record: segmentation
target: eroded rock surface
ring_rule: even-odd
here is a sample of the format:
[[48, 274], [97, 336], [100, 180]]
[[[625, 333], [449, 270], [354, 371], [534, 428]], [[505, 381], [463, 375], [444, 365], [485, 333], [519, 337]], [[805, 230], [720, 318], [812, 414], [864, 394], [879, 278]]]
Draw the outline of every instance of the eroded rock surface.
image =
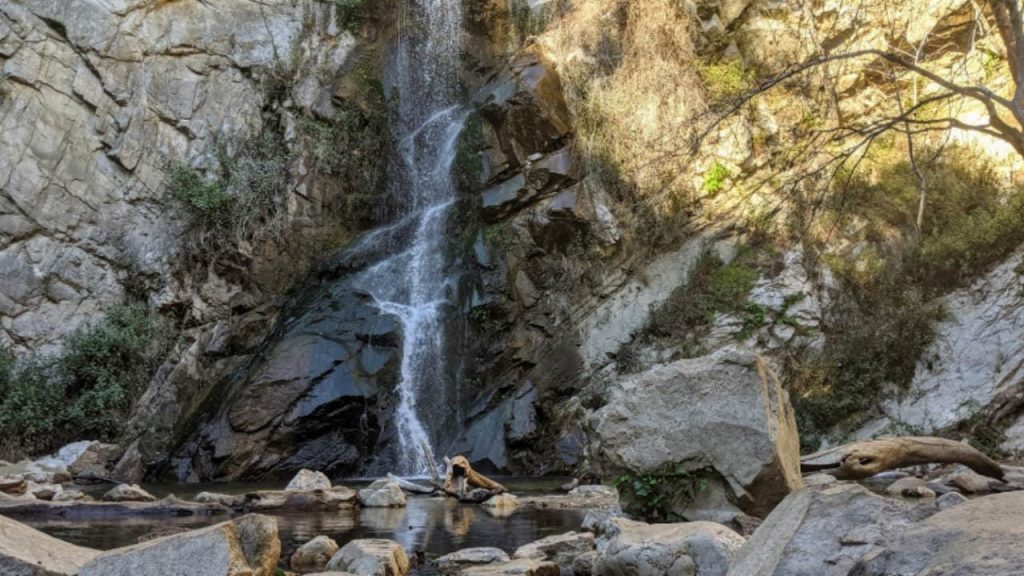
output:
[[72, 576], [79, 573], [82, 566], [100, 553], [97, 551], [69, 544], [10, 519], [0, 515], [0, 574], [15, 576]]

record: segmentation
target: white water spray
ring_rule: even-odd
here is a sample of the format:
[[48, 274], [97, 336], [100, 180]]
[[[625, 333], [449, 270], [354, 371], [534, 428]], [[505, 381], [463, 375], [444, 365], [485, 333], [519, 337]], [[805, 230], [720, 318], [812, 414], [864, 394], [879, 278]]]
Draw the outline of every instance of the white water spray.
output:
[[[403, 27], [398, 46], [390, 64], [388, 82], [398, 103], [390, 122], [394, 148], [389, 169], [391, 193], [402, 210], [401, 218], [417, 220], [410, 237], [404, 239], [404, 250], [364, 271], [357, 280], [357, 285], [372, 295], [381, 311], [398, 317], [403, 327], [403, 349], [395, 418], [398, 447], [393, 471], [404, 476], [428, 476], [435, 465], [429, 423], [444, 419], [435, 411], [443, 408], [445, 391], [450, 390], [445, 362], [445, 309], [450, 300], [445, 243], [449, 214], [456, 195], [451, 174], [456, 145], [466, 114], [459, 100], [459, 39], [461, 27], [461, 0], [409, 0], [405, 15], [414, 22]], [[440, 397], [442, 401], [432, 407], [423, 406], [425, 397], [435, 401]]]

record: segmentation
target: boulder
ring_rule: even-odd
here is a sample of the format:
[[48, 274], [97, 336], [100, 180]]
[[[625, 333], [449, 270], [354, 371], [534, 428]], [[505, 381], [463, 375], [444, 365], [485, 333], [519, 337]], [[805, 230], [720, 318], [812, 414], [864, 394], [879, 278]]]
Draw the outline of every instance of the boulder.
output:
[[459, 574], [464, 567], [478, 565], [504, 563], [510, 560], [508, 554], [501, 549], [488, 547], [478, 547], [460, 550], [443, 556], [437, 559], [438, 570], [443, 574]]
[[81, 568], [77, 576], [154, 576], [186, 573], [190, 576], [271, 576], [276, 569], [280, 554], [280, 546], [276, 519], [267, 516], [251, 515], [203, 529], [166, 536], [131, 546], [102, 553], [94, 557]]
[[519, 547], [512, 556], [517, 559], [531, 559], [541, 561], [551, 561], [561, 566], [571, 566], [577, 557], [587, 552], [595, 550], [595, 536], [589, 532], [570, 532], [565, 534], [553, 535]]
[[697, 574], [704, 576], [726, 576], [731, 560], [744, 542], [743, 537], [723, 525], [703, 521], [673, 524], [648, 524], [615, 517], [611, 522], [614, 526], [614, 534], [604, 547], [594, 566], [594, 573], [603, 576], [690, 576]]
[[[742, 347], [727, 347], [707, 356], [661, 365], [621, 381], [611, 392], [607, 404], [590, 418], [590, 458], [605, 478], [617, 477], [624, 473], [640, 474], [667, 469], [694, 473], [688, 481], [702, 480], [720, 485], [727, 499], [748, 514], [763, 517], [788, 494], [801, 486], [799, 462], [799, 441], [793, 411], [787, 394], [765, 359]], [[684, 515], [686, 503], [681, 503], [682, 508], [673, 512]]]
[[518, 497], [509, 493], [503, 493], [491, 497], [482, 503], [481, 505], [486, 508], [497, 510], [511, 511], [518, 507]]
[[1014, 492], [977, 498], [937, 513], [916, 525], [906, 528], [881, 550], [864, 557], [851, 573], [860, 576], [919, 575], [970, 576], [1001, 576], [1020, 573], [1024, 564], [1024, 549], [1020, 545], [1024, 538], [1024, 493]]
[[328, 477], [321, 472], [313, 471], [306, 469], [302, 469], [294, 476], [285, 489], [287, 491], [298, 491], [303, 492], [307, 491], [324, 490], [331, 488], [331, 483]]
[[60, 484], [40, 484], [33, 482], [29, 482], [27, 491], [38, 499], [48, 501], [52, 500], [64, 490]]
[[52, 498], [53, 502], [84, 501], [92, 500], [92, 497], [79, 490], [62, 490]]
[[98, 551], [69, 544], [6, 517], [0, 515], [0, 574], [14, 576], [70, 576], [76, 574], [84, 564], [98, 555]]
[[74, 479], [83, 481], [107, 479], [114, 467], [124, 451], [121, 447], [115, 444], [96, 442], [91, 442], [76, 458], [67, 465], [67, 469]]
[[550, 562], [543, 562], [527, 559], [516, 559], [505, 563], [477, 565], [464, 568], [461, 572], [461, 576], [560, 576], [561, 572], [559, 566]]
[[339, 549], [338, 544], [332, 539], [326, 536], [320, 535], [300, 546], [291, 557], [290, 566], [293, 571], [304, 573], [322, 571], [334, 555]]
[[22, 475], [6, 475], [1, 477], [0, 478], [0, 492], [8, 494], [23, 494], [27, 492], [28, 488], [28, 482]]
[[394, 541], [385, 539], [357, 539], [349, 542], [343, 547], [331, 558], [326, 567], [328, 571], [341, 571], [350, 572], [358, 576], [404, 576], [409, 572], [410, 566], [408, 558], [401, 545]]
[[840, 483], [816, 488], [806, 488], [790, 495], [770, 514], [736, 555], [729, 576], [775, 576], [802, 574], [820, 576], [846, 576], [853, 565], [863, 556], [877, 550], [879, 546], [912, 524], [934, 513], [937, 507], [930, 503], [918, 503], [882, 497], [857, 484]]
[[959, 493], [955, 492], [949, 492], [938, 497], [936, 504], [939, 510], [945, 510], [968, 501], [966, 497]]
[[102, 500], [109, 502], [153, 502], [158, 499], [135, 484], [120, 484], [103, 495]]
[[406, 504], [406, 498], [404, 493], [398, 483], [387, 479], [379, 479], [374, 482], [364, 489], [358, 491], [359, 502], [364, 506], [369, 507], [404, 507]]

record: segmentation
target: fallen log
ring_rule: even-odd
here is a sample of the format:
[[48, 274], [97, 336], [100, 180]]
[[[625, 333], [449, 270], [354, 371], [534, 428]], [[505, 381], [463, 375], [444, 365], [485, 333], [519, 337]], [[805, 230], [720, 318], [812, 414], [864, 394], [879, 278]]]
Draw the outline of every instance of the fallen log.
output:
[[824, 471], [842, 480], [855, 480], [868, 478], [884, 471], [922, 464], [962, 464], [983, 475], [1002, 480], [1005, 474], [999, 464], [969, 445], [948, 439], [933, 437], [900, 437], [855, 442], [806, 456], [801, 459], [801, 472]]

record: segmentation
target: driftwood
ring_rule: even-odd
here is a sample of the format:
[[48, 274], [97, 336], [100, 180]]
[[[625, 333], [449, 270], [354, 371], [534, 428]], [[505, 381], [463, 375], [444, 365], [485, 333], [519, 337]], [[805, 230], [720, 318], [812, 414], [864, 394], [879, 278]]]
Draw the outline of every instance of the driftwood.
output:
[[884, 471], [922, 464], [940, 464], [952, 463], [965, 465], [981, 475], [1003, 480], [1004, 472], [998, 463], [966, 444], [948, 439], [933, 437], [900, 437], [856, 442], [820, 452], [801, 458], [801, 472], [826, 471], [839, 479], [852, 480], [867, 478]]
[[463, 456], [456, 456], [452, 458], [444, 457], [446, 467], [445, 492], [451, 490], [464, 496], [466, 485], [486, 490], [496, 494], [507, 492], [507, 488], [499, 483], [484, 476], [473, 470], [467, 458]]

